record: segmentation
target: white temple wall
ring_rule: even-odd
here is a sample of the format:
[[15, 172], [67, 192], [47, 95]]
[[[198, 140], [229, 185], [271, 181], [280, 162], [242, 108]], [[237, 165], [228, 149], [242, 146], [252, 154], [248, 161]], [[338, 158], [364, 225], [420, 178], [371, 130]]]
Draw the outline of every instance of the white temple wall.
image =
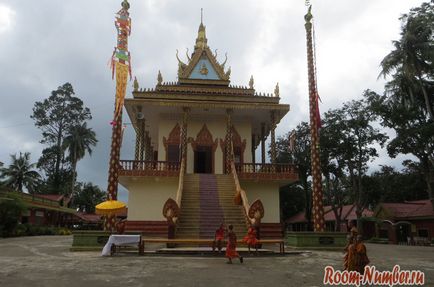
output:
[[279, 191], [279, 183], [268, 182], [264, 183], [258, 182], [249, 182], [241, 181], [240, 183], [241, 187], [245, 190], [249, 203], [252, 204], [255, 200], [259, 199], [262, 201], [264, 208], [264, 217], [262, 220], [263, 223], [279, 223], [280, 221]]
[[178, 186], [178, 177], [170, 178], [164, 178], [141, 178], [136, 181], [130, 180], [129, 179], [128, 184], [123, 184], [128, 190], [128, 220], [135, 221], [156, 221], [167, 220], [163, 217], [162, 212], [163, 206], [169, 197], [175, 199]]

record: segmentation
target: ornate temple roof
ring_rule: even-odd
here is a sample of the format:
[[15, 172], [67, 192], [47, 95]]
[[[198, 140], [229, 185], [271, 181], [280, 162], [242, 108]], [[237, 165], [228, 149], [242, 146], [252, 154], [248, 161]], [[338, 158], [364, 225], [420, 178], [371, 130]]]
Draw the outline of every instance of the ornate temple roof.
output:
[[219, 63], [217, 59], [217, 49], [213, 55], [207, 43], [208, 41], [206, 37], [206, 29], [201, 20], [193, 52], [190, 57], [187, 50], [186, 56], [187, 58], [187, 63], [184, 63], [179, 57], [178, 50], [176, 56], [178, 60], [178, 80], [180, 84], [187, 84], [191, 83], [198, 84], [210, 84], [228, 86], [230, 81], [230, 68], [225, 71], [225, 66], [227, 59], [227, 55], [224, 63]]

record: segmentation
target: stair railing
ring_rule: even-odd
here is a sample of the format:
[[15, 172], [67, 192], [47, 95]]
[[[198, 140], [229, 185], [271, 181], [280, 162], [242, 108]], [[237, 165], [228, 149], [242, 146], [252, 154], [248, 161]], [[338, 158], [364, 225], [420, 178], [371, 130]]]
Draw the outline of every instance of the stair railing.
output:
[[236, 191], [236, 195], [234, 196], [240, 196], [243, 209], [246, 220], [247, 225], [249, 225], [249, 226], [253, 223], [250, 217], [249, 216], [249, 211], [250, 207], [246, 193], [241, 187], [239, 181], [234, 162], [235, 161], [231, 160], [231, 172], [235, 183]]
[[165, 203], [163, 207], [163, 215], [166, 219], [168, 224], [168, 238], [174, 238], [175, 236], [177, 224], [181, 209], [182, 196], [184, 183], [184, 179], [186, 164], [186, 159], [184, 155], [181, 160], [181, 164], [179, 174], [179, 178], [177, 191], [175, 199], [169, 198]]
[[[179, 178], [178, 187], [176, 195], [176, 200], [175, 200], [177, 204], [179, 209], [181, 208], [182, 196], [183, 192], [184, 180], [185, 171], [186, 161], [185, 157], [183, 156], [181, 160], [181, 165], [180, 169]], [[177, 218], [176, 219], [177, 221]]]
[[246, 192], [241, 188], [234, 161], [234, 152], [233, 143], [231, 140], [230, 145], [231, 152], [230, 161], [231, 171], [233, 176], [236, 188], [236, 196], [241, 196], [241, 202], [245, 216], [246, 220], [246, 224], [250, 227], [252, 225], [259, 228], [261, 220], [264, 216], [264, 208], [262, 203], [260, 199], [255, 200], [250, 206], [249, 203]]

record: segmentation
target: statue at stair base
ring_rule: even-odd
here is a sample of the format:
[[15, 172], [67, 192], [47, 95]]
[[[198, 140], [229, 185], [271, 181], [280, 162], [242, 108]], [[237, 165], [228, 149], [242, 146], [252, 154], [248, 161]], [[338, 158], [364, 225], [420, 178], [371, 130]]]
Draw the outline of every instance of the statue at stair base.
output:
[[[258, 199], [253, 202], [248, 211], [248, 217], [252, 227], [255, 228], [256, 232], [256, 239], [261, 239], [261, 235], [260, 230], [261, 220], [264, 216], [264, 207], [260, 199]], [[257, 247], [261, 248], [261, 245]]]
[[176, 201], [171, 198], [169, 198], [165, 203], [163, 207], [163, 216], [166, 218], [168, 226], [168, 238], [171, 239], [175, 238], [175, 236], [176, 222], [179, 216], [180, 210], [180, 209]]

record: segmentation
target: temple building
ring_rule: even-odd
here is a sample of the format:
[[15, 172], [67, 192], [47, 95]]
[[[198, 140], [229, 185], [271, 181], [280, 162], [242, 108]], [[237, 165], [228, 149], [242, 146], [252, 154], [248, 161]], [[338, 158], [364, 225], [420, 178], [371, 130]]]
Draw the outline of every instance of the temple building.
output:
[[[135, 78], [132, 98], [125, 99], [125, 107], [136, 133], [136, 139], [134, 159], [120, 160], [119, 181], [128, 191], [128, 211], [126, 230], [139, 230], [150, 236], [166, 236], [178, 238], [213, 238], [215, 229], [222, 223], [232, 224], [239, 235], [244, 234], [251, 223], [259, 229], [261, 238], [280, 237], [282, 233], [279, 206], [279, 187], [297, 180], [297, 172], [292, 164], [276, 164], [276, 151], [275, 132], [276, 126], [289, 111], [289, 105], [280, 103], [279, 87], [271, 94], [259, 93], [255, 90], [253, 76], [247, 86], [234, 86], [230, 84], [231, 69], [226, 67], [226, 59], [219, 63], [217, 51], [213, 53], [208, 45], [205, 26], [201, 22], [192, 54], [187, 53], [184, 63], [177, 52], [178, 68], [178, 78], [176, 82], [165, 82], [159, 71], [155, 87], [143, 89]], [[270, 137], [270, 163], [266, 163], [266, 137]], [[261, 151], [260, 159], [254, 156], [259, 147]]]

